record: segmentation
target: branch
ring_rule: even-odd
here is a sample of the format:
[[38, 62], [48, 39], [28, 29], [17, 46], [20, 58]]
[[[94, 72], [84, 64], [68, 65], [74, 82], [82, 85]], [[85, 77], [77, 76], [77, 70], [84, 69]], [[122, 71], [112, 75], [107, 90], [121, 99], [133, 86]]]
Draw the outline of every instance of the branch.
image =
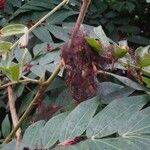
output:
[[10, 82], [0, 86], [0, 90], [8, 87], [9, 86], [18, 84], [23, 83], [29, 83], [27, 82], [33, 83], [40, 84], [40, 81], [32, 79], [30, 79], [28, 77], [28, 79], [16, 81]]
[[[12, 119], [13, 125], [15, 128], [18, 123], [18, 119], [15, 106], [15, 99], [12, 87], [10, 86], [9, 85], [7, 89], [8, 93], [8, 102], [10, 110], [11, 117]], [[16, 132], [16, 142], [17, 140], [16, 148], [19, 149], [19, 147], [21, 139], [21, 128], [19, 128]]]
[[75, 36], [79, 30], [82, 23], [83, 23], [84, 19], [85, 16], [89, 6], [91, 2], [91, 0], [82, 0], [83, 2], [82, 7], [81, 5], [81, 9], [79, 15], [77, 19], [77, 21], [74, 28], [73, 32], [71, 36], [71, 37], [72, 42]]
[[[53, 14], [64, 5], [68, 3], [70, 1], [68, 0], [64, 0], [52, 10], [42, 18], [34, 25], [28, 30], [29, 34], [31, 32], [37, 27], [44, 21]], [[18, 41], [15, 42], [10, 49], [11, 50], [15, 48], [18, 44], [20, 41], [20, 39], [24, 36], [21, 36]]]
[[44, 84], [40, 86], [37, 93], [32, 101], [24, 113], [20, 119], [17, 124], [8, 136], [3, 143], [4, 144], [8, 143], [15, 134], [16, 132], [19, 128], [23, 122], [28, 116], [31, 112], [35, 106], [35, 103], [43, 96], [45, 92], [48, 87], [58, 74], [59, 73], [62, 66], [61, 63], [60, 63], [48, 79]]

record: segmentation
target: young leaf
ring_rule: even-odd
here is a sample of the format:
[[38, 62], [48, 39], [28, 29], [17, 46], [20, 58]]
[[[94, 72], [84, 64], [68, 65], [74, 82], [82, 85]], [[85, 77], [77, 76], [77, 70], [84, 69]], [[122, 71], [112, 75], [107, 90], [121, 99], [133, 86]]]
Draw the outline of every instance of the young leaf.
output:
[[135, 52], [136, 56], [136, 63], [141, 67], [145, 67], [150, 66], [150, 44], [149, 46], [143, 47], [141, 47], [137, 48]]
[[60, 142], [64, 142], [65, 140], [75, 138], [76, 136], [80, 136], [87, 128], [87, 127], [93, 116], [94, 115], [97, 108], [99, 104], [98, 99], [98, 97], [95, 97], [91, 99], [84, 102], [83, 102], [79, 105], [65, 118], [64, 123], [63, 123], [60, 131], [59, 140]]
[[127, 52], [128, 52], [127, 48], [123, 48], [117, 45], [114, 45], [113, 53], [113, 57], [116, 59], [118, 59], [124, 57]]
[[10, 66], [7, 70], [8, 70], [8, 74], [7, 72], [6, 74], [10, 80], [15, 81], [19, 80], [20, 71], [19, 66], [19, 64], [15, 64], [17, 65]]
[[99, 54], [103, 51], [103, 49], [101, 43], [96, 40], [97, 39], [91, 38], [86, 38], [86, 41], [91, 48]]
[[0, 30], [0, 36], [2, 37], [6, 37], [14, 35], [17, 35], [24, 34], [25, 30], [25, 27], [27, 27], [22, 24], [12, 24], [10, 25], [9, 25], [5, 27]]
[[9, 42], [2, 41], [1, 43], [0, 41], [0, 56], [1, 54], [4, 60], [5, 60], [7, 56], [8, 52], [9, 54], [10, 49], [13, 44]]

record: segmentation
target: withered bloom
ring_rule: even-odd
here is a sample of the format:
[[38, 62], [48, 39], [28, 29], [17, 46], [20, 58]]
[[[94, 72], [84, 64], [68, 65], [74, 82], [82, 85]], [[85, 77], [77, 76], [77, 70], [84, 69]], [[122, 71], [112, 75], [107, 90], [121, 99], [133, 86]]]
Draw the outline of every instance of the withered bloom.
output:
[[97, 54], [95, 54], [87, 44], [85, 38], [86, 38], [86, 34], [82, 31], [80, 30], [75, 36], [73, 41], [71, 43], [71, 40], [64, 44], [64, 45], [61, 50], [61, 56], [64, 63], [65, 69], [65, 80], [68, 87], [74, 100], [78, 102], [78, 103], [94, 96], [95, 96], [96, 92], [96, 85], [95, 81], [96, 77], [96, 72], [95, 74], [96, 66], [95, 68]]

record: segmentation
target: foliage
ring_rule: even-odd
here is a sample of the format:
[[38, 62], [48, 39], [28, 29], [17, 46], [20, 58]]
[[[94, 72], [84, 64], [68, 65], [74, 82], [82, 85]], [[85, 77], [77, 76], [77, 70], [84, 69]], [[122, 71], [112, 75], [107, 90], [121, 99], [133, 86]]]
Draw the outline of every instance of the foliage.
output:
[[[149, 149], [149, 127], [150, 123], [149, 116], [150, 71], [150, 43], [148, 25], [149, 1], [134, 0], [126, 1], [121, 0], [117, 1], [111, 0], [93, 0], [84, 22], [83, 29], [87, 34], [82, 40], [86, 41], [83, 46], [87, 46], [92, 51], [94, 63], [93, 68], [96, 67], [96, 74], [94, 74], [94, 78], [96, 85], [96, 92], [94, 97], [76, 106], [75, 102], [72, 97], [71, 90], [65, 81], [66, 70], [61, 70], [58, 75], [35, 104], [33, 109], [21, 126], [23, 133], [20, 150], [26, 147], [32, 149], [40, 148], [65, 149], [79, 149], [83, 150], [88, 149], [94, 150], [99, 149], [131, 149]], [[10, 133], [13, 125], [7, 100], [8, 94], [6, 89], [10, 84], [13, 89], [18, 117], [20, 118], [30, 105], [40, 86], [45, 84], [61, 60], [60, 54], [62, 54], [60, 50], [66, 41], [68, 41], [77, 16], [79, 12], [80, 2], [77, 0], [70, 0], [69, 4], [60, 9], [48, 18], [28, 35], [30, 27], [34, 25], [38, 20], [50, 11], [62, 1], [48, 0], [24, 0], [26, 1], [18, 0], [7, 0], [4, 7], [0, 13], [0, 27], [1, 25], [0, 35], [1, 39], [0, 44], [0, 108], [1, 117], [0, 122], [1, 127], [0, 132], [1, 144]], [[11, 142], [5, 145], [1, 145], [3, 150], [15, 149], [16, 141], [12, 140]], [[23, 36], [19, 42], [18, 48], [12, 44]], [[90, 87], [84, 85], [85, 89], [81, 89], [82, 94]], [[80, 66], [80, 62], [78, 59], [76, 65]], [[81, 82], [77, 85], [81, 88]]]

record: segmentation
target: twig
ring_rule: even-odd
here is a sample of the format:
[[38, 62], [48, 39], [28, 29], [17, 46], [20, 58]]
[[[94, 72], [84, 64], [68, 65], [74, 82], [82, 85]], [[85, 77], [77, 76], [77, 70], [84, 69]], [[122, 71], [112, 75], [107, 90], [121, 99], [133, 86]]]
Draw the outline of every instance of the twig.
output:
[[[69, 0], [64, 0], [52, 10], [42, 18], [34, 25], [28, 30], [29, 34], [31, 32], [37, 27], [45, 20], [49, 17], [64, 5], [68, 3]], [[15, 48], [18, 44], [20, 41], [20, 40], [22, 37], [20, 37], [20, 39], [13, 44], [11, 48], [9, 49], [11, 50]]]
[[[15, 106], [15, 99], [12, 87], [10, 86], [7, 87], [8, 95], [8, 102], [10, 110], [10, 112], [14, 128], [15, 128], [18, 123], [18, 119]], [[17, 132], [16, 130], [16, 139], [17, 143], [16, 146], [17, 150], [19, 150], [19, 146], [21, 141], [21, 128], [18, 128]]]
[[82, 0], [83, 2], [82, 6], [81, 7], [80, 12], [78, 17], [73, 31], [71, 37], [71, 44], [73, 41], [75, 36], [79, 30], [82, 23], [83, 23], [84, 19], [85, 16], [88, 8], [91, 2], [91, 0]]
[[0, 90], [8, 87], [9, 86], [18, 84], [23, 83], [29, 83], [27, 82], [39, 84], [40, 82], [39, 81], [34, 79], [29, 79], [28, 77], [28, 79], [16, 81], [10, 82], [0, 86]]
[[22, 116], [17, 124], [11, 132], [7, 137], [3, 143], [4, 144], [8, 143], [15, 134], [16, 132], [23, 122], [31, 112], [35, 106], [35, 104], [40, 98], [41, 100], [41, 98], [44, 94], [46, 90], [51, 83], [53, 81], [60, 71], [62, 64], [61, 66], [61, 62], [54, 71], [49, 78], [44, 84], [40, 86], [37, 93], [32, 101]]

